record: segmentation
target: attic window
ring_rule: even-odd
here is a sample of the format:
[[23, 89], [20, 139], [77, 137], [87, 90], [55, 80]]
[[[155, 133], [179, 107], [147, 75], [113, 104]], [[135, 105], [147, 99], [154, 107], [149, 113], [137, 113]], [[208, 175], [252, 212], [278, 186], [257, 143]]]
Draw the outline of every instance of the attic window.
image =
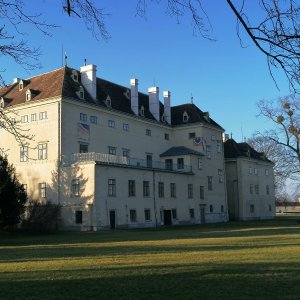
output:
[[22, 91], [24, 87], [24, 85], [22, 79], [19, 83], [19, 91]]
[[161, 118], [161, 121], [164, 122], [165, 122], [165, 118], [164, 113]]
[[79, 93], [79, 97], [80, 99], [84, 99], [84, 90], [82, 86], [80, 86]]
[[144, 116], [144, 106], [142, 105], [140, 109], [140, 115], [143, 116]]
[[111, 107], [111, 99], [109, 95], [108, 95], [105, 101], [107, 106], [107, 107]]
[[4, 104], [5, 104], [3, 97], [0, 99], [0, 108], [4, 108]]
[[32, 94], [29, 88], [26, 92], [26, 101], [30, 101], [32, 98]]
[[72, 76], [72, 79], [76, 82], [78, 82], [78, 74], [76, 70], [73, 70], [72, 73], [71, 78]]
[[186, 111], [184, 111], [183, 116], [183, 122], [186, 122], [184, 123], [188, 122], [189, 118], [189, 116]]

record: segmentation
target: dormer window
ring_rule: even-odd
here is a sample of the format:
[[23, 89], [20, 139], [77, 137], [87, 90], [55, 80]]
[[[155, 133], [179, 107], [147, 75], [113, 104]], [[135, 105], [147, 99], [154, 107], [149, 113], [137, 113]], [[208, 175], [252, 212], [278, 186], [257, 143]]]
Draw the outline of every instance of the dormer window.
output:
[[19, 91], [22, 91], [24, 87], [24, 84], [22, 79], [19, 83]]
[[32, 94], [30, 89], [29, 88], [26, 92], [26, 101], [30, 101], [32, 98]]
[[165, 118], [164, 113], [161, 118], [161, 121], [164, 122], [165, 122]]
[[188, 122], [189, 118], [189, 116], [186, 111], [184, 111], [183, 116], [183, 122], [186, 122], [184, 123]]
[[84, 90], [82, 86], [80, 86], [79, 93], [79, 97], [80, 99], [84, 99]]
[[0, 102], [0, 108], [2, 108], [3, 109], [5, 104], [4, 99], [5, 98], [1, 97]]
[[107, 106], [107, 107], [111, 108], [111, 99], [109, 95], [108, 95], [105, 101], [105, 102]]
[[72, 79], [76, 82], [78, 82], [78, 72], [75, 70], [73, 70], [72, 73], [71, 78], [72, 76]]
[[144, 109], [144, 106], [142, 105], [140, 109], [140, 115], [144, 117], [144, 111], [145, 113]]

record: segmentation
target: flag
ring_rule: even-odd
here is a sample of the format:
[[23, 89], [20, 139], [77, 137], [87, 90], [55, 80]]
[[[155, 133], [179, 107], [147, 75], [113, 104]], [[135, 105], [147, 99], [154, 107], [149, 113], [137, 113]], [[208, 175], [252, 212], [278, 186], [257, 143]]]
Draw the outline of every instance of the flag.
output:
[[85, 140], [89, 141], [90, 139], [90, 126], [88, 124], [78, 123], [78, 138], [82, 140]]

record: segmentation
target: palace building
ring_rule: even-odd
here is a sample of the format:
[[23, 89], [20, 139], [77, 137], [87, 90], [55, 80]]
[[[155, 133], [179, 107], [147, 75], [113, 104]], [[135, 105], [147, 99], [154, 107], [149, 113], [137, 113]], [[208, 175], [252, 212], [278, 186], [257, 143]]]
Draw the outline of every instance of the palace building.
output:
[[98, 230], [118, 228], [155, 227], [167, 225], [196, 224], [228, 221], [228, 215], [224, 154], [222, 136], [224, 129], [210, 117], [209, 113], [201, 111], [195, 104], [189, 103], [176, 106], [171, 106], [171, 92], [163, 91], [161, 102], [159, 87], [150, 87], [147, 94], [138, 91], [138, 79], [131, 79], [127, 87], [96, 77], [96, 65], [86, 65], [77, 70], [66, 66], [57, 70], [27, 79], [16, 78], [12, 84], [0, 89], [0, 105], [12, 122], [33, 137], [22, 142], [1, 128], [0, 150], [8, 156], [9, 162], [15, 166], [20, 180], [26, 189], [30, 198], [45, 202], [49, 201], [60, 204], [62, 208], [63, 227], [67, 229], [90, 230]]

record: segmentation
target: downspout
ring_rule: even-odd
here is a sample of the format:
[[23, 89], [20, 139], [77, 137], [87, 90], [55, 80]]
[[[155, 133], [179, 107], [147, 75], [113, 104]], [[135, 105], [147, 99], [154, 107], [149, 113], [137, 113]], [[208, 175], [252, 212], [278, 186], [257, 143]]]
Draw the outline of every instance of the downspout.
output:
[[58, 196], [57, 201], [60, 206], [61, 198], [60, 194], [61, 192], [61, 105], [62, 97], [61, 99], [58, 103], [58, 150], [57, 169], [57, 188]]

